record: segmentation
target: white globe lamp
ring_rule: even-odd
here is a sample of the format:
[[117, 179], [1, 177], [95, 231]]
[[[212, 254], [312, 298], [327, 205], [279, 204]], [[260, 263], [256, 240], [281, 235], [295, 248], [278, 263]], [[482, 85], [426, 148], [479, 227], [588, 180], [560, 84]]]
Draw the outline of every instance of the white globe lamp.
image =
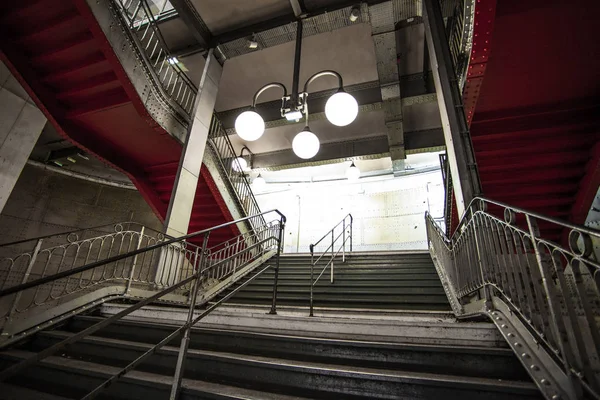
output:
[[235, 124], [235, 128], [236, 132], [241, 139], [247, 141], [254, 141], [258, 139], [263, 135], [265, 128], [265, 124], [263, 118], [259, 114], [254, 111], [243, 111], [236, 119]]
[[327, 101], [325, 107], [325, 113], [328, 120], [333, 124], [337, 126], [346, 126], [353, 122], [356, 118], [358, 113], [358, 105], [356, 99], [346, 92], [340, 91], [331, 96]]
[[232, 169], [237, 172], [242, 172], [246, 170], [248, 166], [247, 161], [242, 157], [238, 157], [232, 160]]
[[292, 145], [293, 150], [296, 155], [300, 158], [305, 159], [309, 159], [313, 157], [318, 153], [320, 146], [319, 138], [306, 127], [304, 130], [297, 134], [293, 140]]
[[351, 165], [349, 168], [346, 172], [346, 175], [349, 181], [357, 181], [360, 177], [361, 172], [358, 167], [356, 167], [353, 161]]

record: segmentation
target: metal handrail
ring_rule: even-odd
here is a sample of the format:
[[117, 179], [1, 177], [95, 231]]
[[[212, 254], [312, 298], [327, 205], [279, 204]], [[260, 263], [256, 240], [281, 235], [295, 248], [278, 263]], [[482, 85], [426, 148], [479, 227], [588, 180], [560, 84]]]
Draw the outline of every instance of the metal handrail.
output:
[[0, 244], [0, 248], [41, 240], [50, 238], [54, 237], [67, 236], [74, 234], [78, 234], [82, 232], [89, 231], [99, 231], [103, 229], [110, 228], [118, 229], [119, 226], [132, 225], [143, 226], [147, 230], [152, 230], [157, 233], [163, 233], [159, 231], [145, 226], [139, 223], [135, 222], [120, 222], [95, 226], [86, 228], [82, 228], [78, 229], [51, 234], [10, 242]]
[[11, 287], [6, 289], [0, 290], [0, 297], [2, 297], [34, 287], [58, 280], [72, 275], [90, 270], [111, 263], [120, 261], [124, 259], [138, 255], [145, 252], [161, 248], [174, 243], [180, 242], [203, 235], [206, 235], [215, 230], [223, 228], [231, 225], [236, 224], [274, 212], [280, 215], [282, 221], [285, 223], [286, 218], [278, 209], [273, 209], [259, 214], [242, 218], [199, 231], [175, 238], [170, 239], [141, 249], [134, 250], [128, 253], [112, 257], [85, 265], [74, 269], [57, 273], [53, 275]]
[[[309, 315], [313, 317], [313, 301], [314, 303], [313, 289], [315, 285], [319, 280], [327, 268], [330, 267], [330, 283], [334, 284], [334, 260], [342, 251], [342, 262], [345, 262], [346, 249], [346, 244], [349, 239], [350, 243], [350, 253], [352, 250], [353, 216], [349, 213], [319, 240], [309, 246], [310, 250], [311, 258], [310, 285], [310, 310]], [[329, 251], [331, 249], [331, 257], [322, 270], [316, 279], [314, 279], [314, 269], [316, 265]], [[331, 243], [315, 261], [315, 247], [329, 236], [331, 236]], [[335, 244], [341, 236], [343, 238], [340, 246], [335, 252]], [[335, 229], [342, 225], [342, 231], [335, 238]], [[349, 227], [349, 232], [345, 231]], [[346, 223], [349, 218], [349, 224]]]
[[462, 90], [466, 82], [467, 73], [469, 65], [473, 31], [474, 9], [477, 3], [473, 0], [462, 0], [457, 2], [452, 18], [450, 20], [450, 24], [448, 32], [448, 39], [450, 51], [459, 87]]
[[[122, 311], [22, 361], [0, 372], [0, 381], [5, 380], [67, 346], [130, 314], [144, 306], [160, 299], [190, 285], [188, 300], [189, 304], [187, 320], [184, 324], [146, 352], [86, 395], [84, 399], [96, 398], [102, 391], [115, 382], [165, 345], [183, 333], [170, 398], [177, 399], [180, 390], [184, 366], [190, 339], [191, 329], [197, 322], [234, 295], [251, 281], [273, 266], [270, 265], [262, 268], [247, 281], [237, 287], [195, 318], [194, 314], [200, 288], [207, 273], [214, 269], [222, 270], [224, 263], [233, 262], [234, 269], [240, 259], [246, 266], [243, 275], [256, 269], [265, 258], [276, 257], [271, 314], [276, 314], [277, 283], [282, 240], [286, 219], [284, 215], [276, 209], [259, 214], [262, 216], [275, 212], [279, 216], [277, 224], [268, 224], [266, 233], [249, 246], [243, 248], [212, 265], [206, 266], [209, 255], [207, 251], [209, 236], [213, 231], [246, 221], [259, 215], [249, 216], [177, 238], [168, 240], [156, 245], [134, 251], [72, 270], [0, 291], [0, 298], [60, 279], [84, 271], [109, 263], [129, 258], [135, 259], [139, 254], [159, 248], [164, 248], [175, 243], [184, 244], [186, 239], [202, 236], [202, 247], [195, 247], [195, 253], [187, 260], [193, 272], [190, 277], [183, 277], [166, 288], [142, 300]], [[236, 277], [235, 269], [228, 282], [232, 283], [241, 276], [239, 271]], [[166, 261], [164, 267], [170, 266]]]
[[[208, 143], [210, 148], [216, 155], [222, 172], [231, 186], [232, 192], [237, 199], [242, 212], [246, 214], [259, 214], [261, 211], [247, 178], [243, 172], [236, 171], [232, 166], [232, 162], [237, 156], [230, 140], [217, 116], [213, 115], [210, 126]], [[264, 224], [264, 220], [256, 222], [260, 225]]]
[[[168, 47], [161, 33], [156, 20], [146, 0], [111, 0], [120, 11], [121, 16], [124, 21], [145, 65], [150, 66], [148, 70], [156, 81], [160, 84], [160, 88], [168, 98], [187, 118], [191, 118], [197, 91], [196, 87], [179, 66], [173, 60]], [[144, 23], [138, 24], [140, 14]]]
[[[600, 334], [598, 316], [600, 312], [600, 254], [594, 254], [594, 242], [600, 242], [600, 231], [566, 222], [489, 199], [479, 197], [473, 199], [453, 236], [449, 237], [444, 234], [430, 215], [426, 213], [427, 231], [433, 259], [455, 314], [462, 317], [481, 314], [491, 317], [525, 365], [546, 398], [600, 398]], [[562, 232], [567, 244], [561, 245], [543, 237], [543, 231], [549, 229]], [[492, 206], [493, 212], [488, 212], [488, 206]]]

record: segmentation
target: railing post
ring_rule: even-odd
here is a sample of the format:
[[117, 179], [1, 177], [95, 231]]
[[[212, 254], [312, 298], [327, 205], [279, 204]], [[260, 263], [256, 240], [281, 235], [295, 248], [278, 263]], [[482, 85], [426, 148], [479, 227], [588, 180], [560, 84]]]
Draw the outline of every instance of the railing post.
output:
[[277, 314], [276, 310], [278, 277], [279, 270], [280, 264], [280, 256], [282, 249], [282, 239], [285, 226], [285, 222], [282, 218], [280, 221], [280, 226], [278, 234], [277, 245], [278, 246], [276, 258], [276, 265], [275, 269], [273, 287], [273, 291], [272, 306], [269, 314], [275, 315]]
[[177, 400], [182, 380], [185, 361], [190, 340], [192, 325], [194, 314], [195, 305], [200, 284], [202, 264], [203, 263], [210, 233], [208, 231], [204, 236], [200, 257], [200, 261], [196, 257], [197, 269], [195, 266], [197, 277], [193, 282], [192, 294], [186, 323], [186, 327], [180, 346], [172, 388], [171, 389], [170, 400]]
[[540, 252], [537, 239], [540, 235], [539, 228], [536, 220], [528, 214], [525, 215], [540, 274], [542, 280], [543, 290], [548, 302], [551, 326], [555, 339], [560, 351], [561, 359], [564, 364], [566, 372], [576, 392], [581, 394], [581, 388], [570, 367], [577, 365], [575, 362], [575, 356], [572, 351], [569, 341], [569, 337], [563, 319], [562, 308], [556, 292], [556, 287], [550, 272], [544, 266], [548, 261], [548, 255]]
[[353, 250], [353, 217], [350, 213], [350, 251], [352, 254]]
[[[126, 288], [124, 292], [124, 295], [128, 294], [130, 290], [132, 282], [134, 271], [136, 267], [138, 258], [138, 255], [136, 254], [133, 259], [132, 264], [127, 283]], [[141, 247], [144, 235], [145, 230], [145, 226], [142, 226], [139, 235], [137, 246], [136, 246], [135, 250], [139, 250]]]
[[[43, 242], [43, 239], [38, 239], [35, 246], [29, 263], [28, 264], [21, 283], [22, 284], [26, 283], [35, 263]], [[11, 304], [9, 312], [6, 317], [6, 321], [2, 327], [2, 334], [3, 336], [7, 326], [11, 320], [18, 306], [18, 303], [22, 295], [23, 291], [18, 291], [15, 295]]]
[[345, 253], [346, 235], [346, 218], [344, 218], [343, 223], [343, 230], [342, 237], [343, 241], [342, 248], [342, 262], [345, 263]]
[[492, 311], [493, 307], [489, 290], [486, 284], [484, 274], [483, 258], [482, 257], [483, 251], [486, 251], [481, 247], [480, 232], [480, 227], [477, 219], [474, 214], [470, 217], [475, 220], [474, 221], [473, 225], [475, 245], [477, 256], [481, 282], [482, 287], [481, 289], [485, 302], [485, 306], [488, 311]]
[[314, 247], [311, 243], [310, 248], [311, 258], [310, 279], [310, 309], [309, 316], [312, 317], [313, 315], [313, 289], [314, 269]]
[[333, 229], [332, 230], [332, 236], [331, 253], [331, 257], [330, 276], [330, 283], [333, 283], [334, 281], [334, 259], [335, 255], [334, 242], [335, 241], [334, 236], [334, 232], [335, 228]]

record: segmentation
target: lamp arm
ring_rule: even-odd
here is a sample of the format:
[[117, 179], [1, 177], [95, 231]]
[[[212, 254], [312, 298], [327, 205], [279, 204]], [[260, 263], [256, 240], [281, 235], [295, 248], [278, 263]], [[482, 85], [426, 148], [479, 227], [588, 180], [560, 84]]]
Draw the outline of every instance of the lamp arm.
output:
[[253, 98], [252, 107], [253, 109], [256, 105], [256, 103], [259, 96], [265, 91], [271, 88], [275, 87], [279, 87], [284, 90], [282, 91], [284, 92], [283, 97], [287, 97], [287, 90], [285, 86], [281, 83], [277, 82], [273, 82], [265, 85], [256, 92]]
[[342, 76], [338, 73], [332, 70], [323, 70], [325, 71], [318, 72], [311, 76], [306, 82], [304, 86], [304, 92], [307, 92], [308, 86], [315, 80], [323, 76], [333, 76], [338, 78], [338, 88], [339, 90], [343, 90], [343, 81]]
[[250, 155], [254, 155], [254, 154], [247, 146], [243, 146], [240, 152], [240, 156], [238, 157], [243, 157], [243, 153], [245, 149]]

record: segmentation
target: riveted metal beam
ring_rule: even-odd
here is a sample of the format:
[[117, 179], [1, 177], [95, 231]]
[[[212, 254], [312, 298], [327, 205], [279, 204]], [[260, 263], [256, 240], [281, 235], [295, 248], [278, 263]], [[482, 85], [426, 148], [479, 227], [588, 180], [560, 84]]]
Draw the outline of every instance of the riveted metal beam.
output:
[[[277, 170], [300, 167], [324, 165], [354, 159], [377, 159], [391, 156], [388, 142], [387, 135], [377, 136], [322, 144], [318, 154], [309, 161], [303, 161], [294, 154], [292, 149], [288, 149], [265, 153], [255, 154], [253, 158], [253, 169], [260, 170]], [[444, 141], [442, 129], [430, 129], [432, 130], [405, 132], [406, 142], [405, 154], [413, 154], [444, 150]]]
[[426, 38], [438, 100], [442, 125], [447, 146], [448, 157], [459, 218], [464, 214], [465, 208], [475, 196], [481, 194], [481, 186], [469, 130], [464, 111], [461, 94], [453, 66], [441, 8], [438, 0], [423, 0], [423, 14]]

